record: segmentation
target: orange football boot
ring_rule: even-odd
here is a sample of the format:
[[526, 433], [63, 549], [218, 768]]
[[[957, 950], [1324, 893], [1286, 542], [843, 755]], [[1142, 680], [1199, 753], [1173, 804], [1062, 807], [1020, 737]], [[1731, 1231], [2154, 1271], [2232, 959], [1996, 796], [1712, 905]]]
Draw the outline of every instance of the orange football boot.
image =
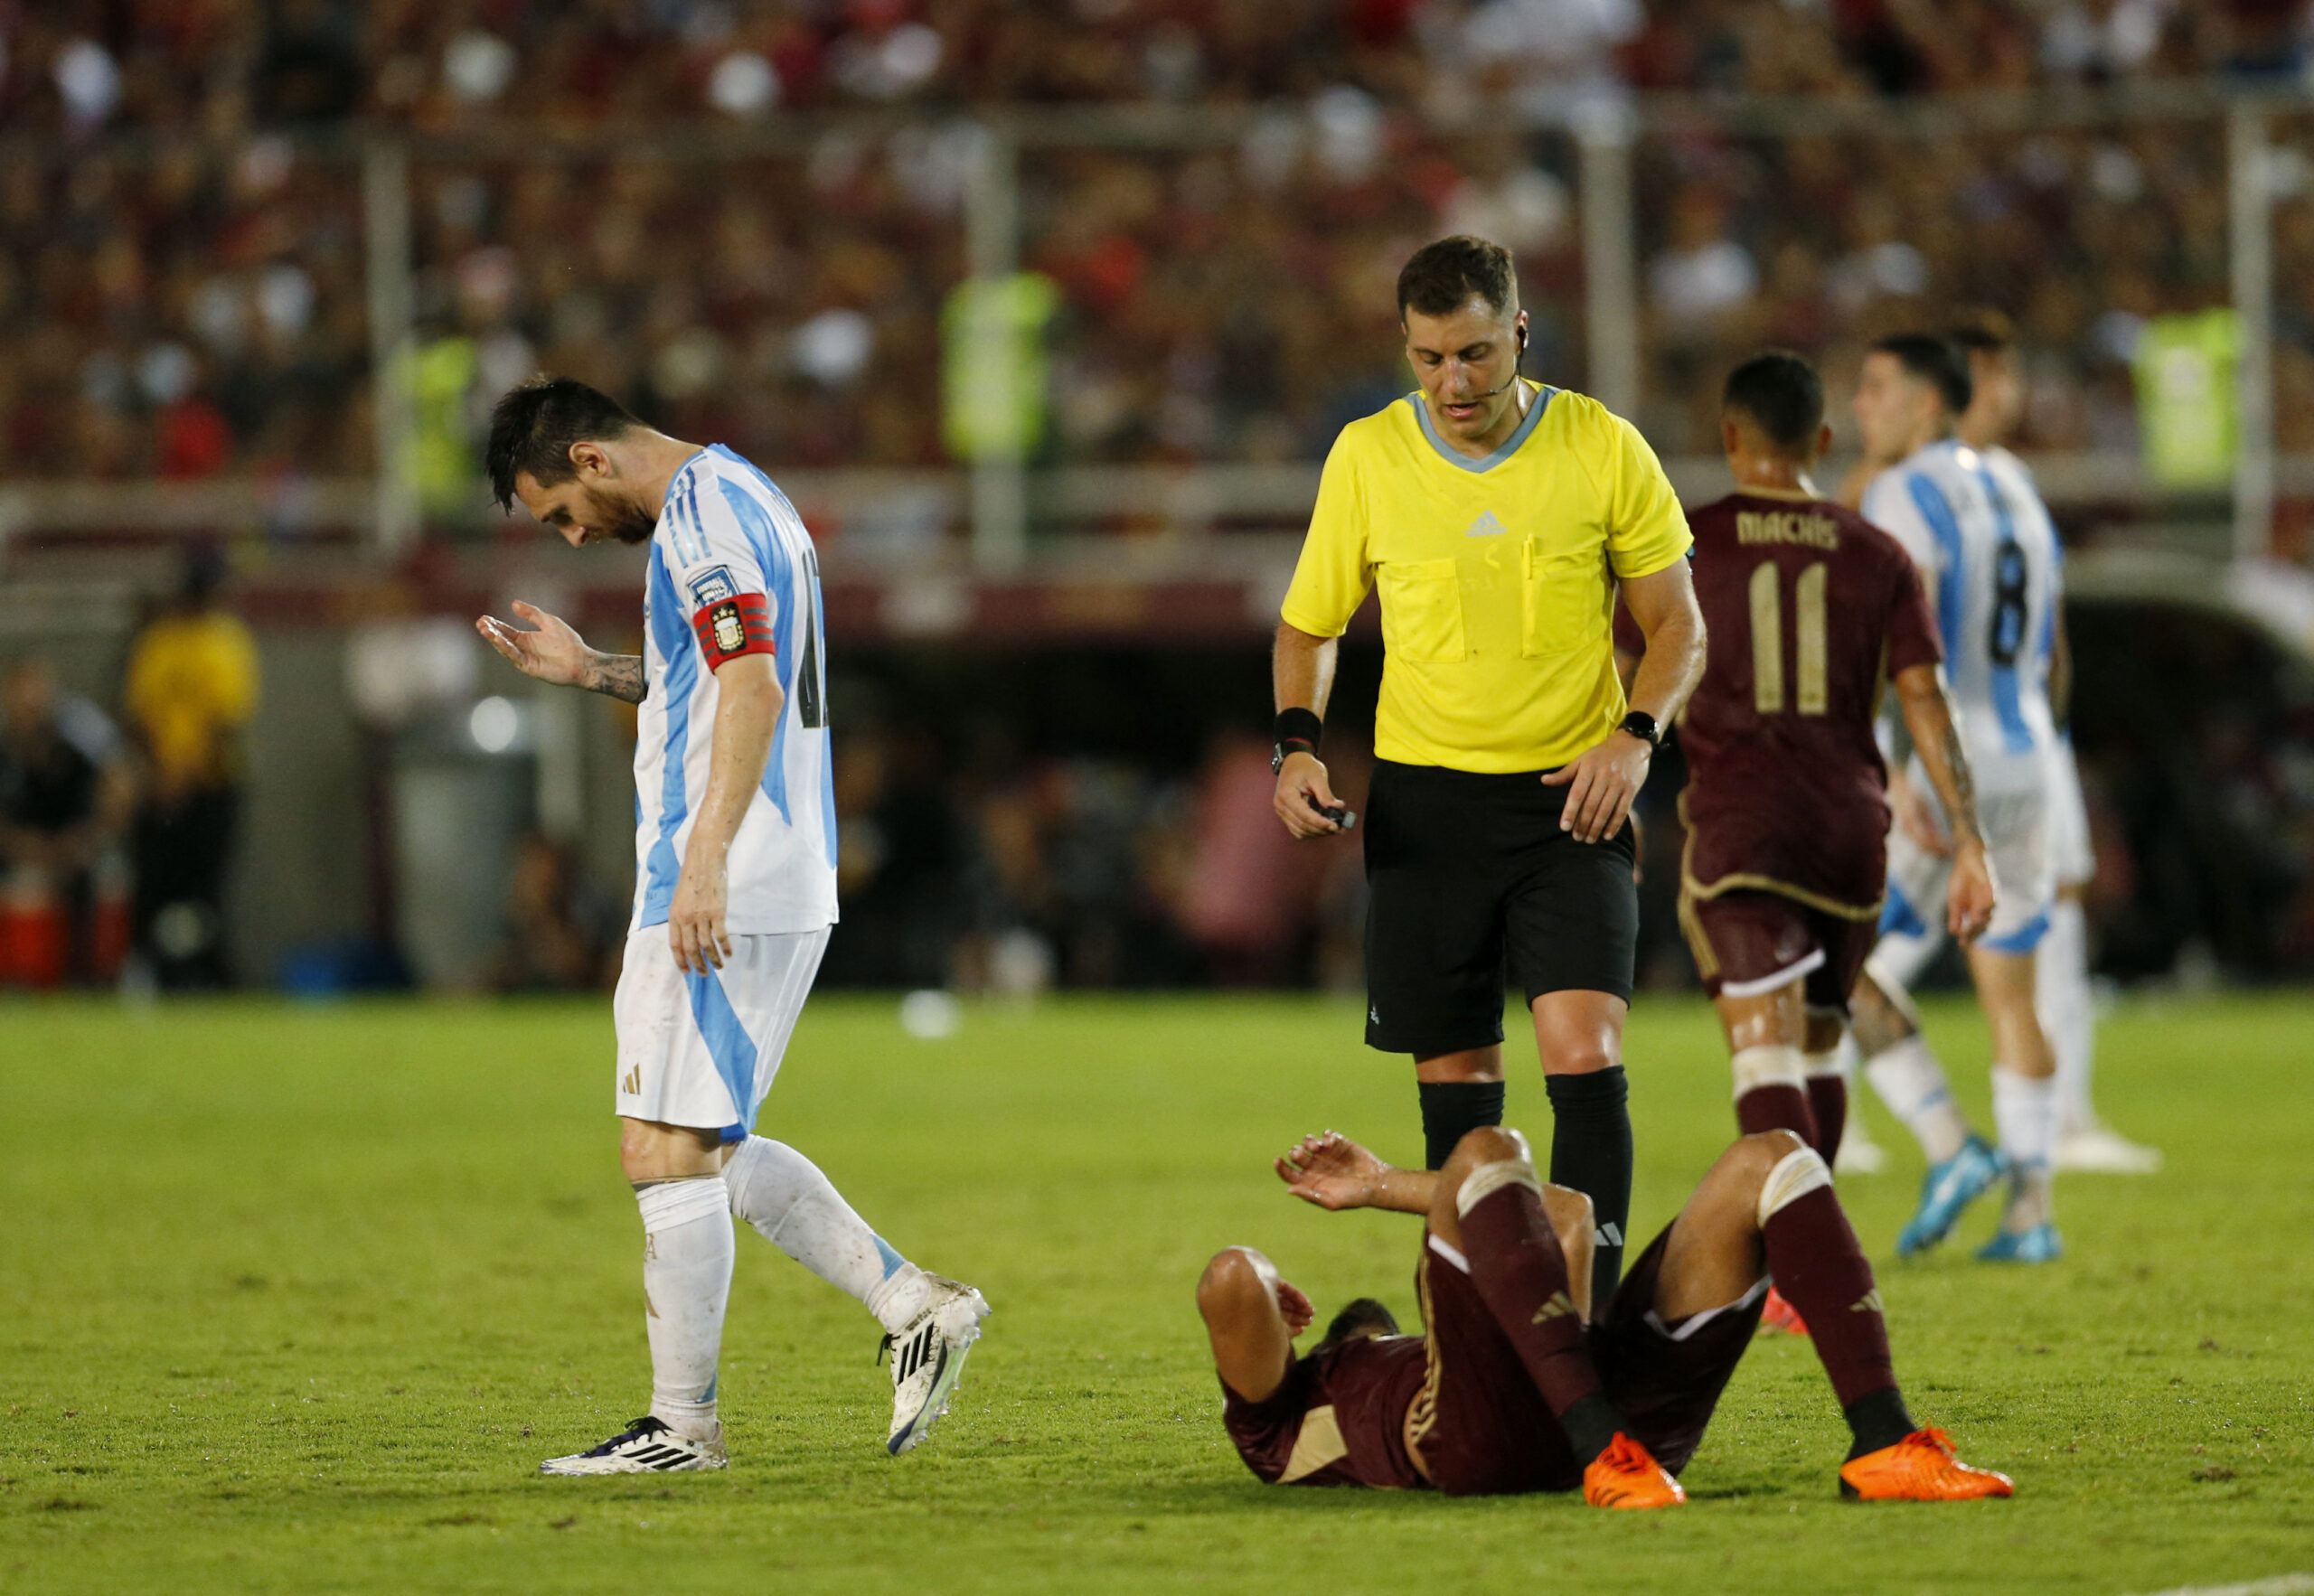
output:
[[1680, 1505], [1687, 1501], [1682, 1488], [1641, 1444], [1617, 1432], [1609, 1446], [1586, 1467], [1584, 1476], [1584, 1496], [1588, 1505], [1616, 1509], [1650, 1509]]
[[1761, 1327], [1767, 1330], [1805, 1337], [1809, 1334], [1804, 1319], [1795, 1308], [1771, 1285], [1764, 1301], [1760, 1320]]
[[1965, 1465], [1958, 1460], [1945, 1431], [1924, 1428], [1907, 1436], [1900, 1442], [1848, 1461], [1839, 1471], [1841, 1495], [1851, 1499], [1933, 1501], [1963, 1500], [2014, 1495], [2013, 1482], [2004, 1474]]

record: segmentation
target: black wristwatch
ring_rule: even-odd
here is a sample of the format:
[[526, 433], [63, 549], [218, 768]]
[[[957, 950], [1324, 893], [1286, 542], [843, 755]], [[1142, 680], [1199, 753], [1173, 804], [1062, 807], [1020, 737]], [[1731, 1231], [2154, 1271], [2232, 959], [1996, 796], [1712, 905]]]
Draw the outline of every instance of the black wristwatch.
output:
[[1322, 722], [1313, 710], [1297, 707], [1280, 711], [1276, 717], [1274, 731], [1273, 774], [1277, 774], [1287, 756], [1300, 751], [1315, 756], [1322, 733]]
[[1661, 729], [1654, 717], [1645, 711], [1633, 709], [1620, 724], [1619, 729], [1649, 744], [1651, 748], [1660, 749], [1662, 737]]

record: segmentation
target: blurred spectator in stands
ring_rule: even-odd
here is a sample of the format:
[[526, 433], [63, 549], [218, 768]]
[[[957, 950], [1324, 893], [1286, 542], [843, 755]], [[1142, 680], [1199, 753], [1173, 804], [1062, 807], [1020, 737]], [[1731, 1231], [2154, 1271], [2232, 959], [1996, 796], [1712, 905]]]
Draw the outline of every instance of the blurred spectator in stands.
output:
[[1225, 733], [1214, 738], [1199, 779], [1198, 854], [1178, 908], [1183, 928], [1203, 947], [1219, 981], [1228, 985], [1274, 985], [1298, 980], [1304, 973], [1318, 889], [1333, 850], [1303, 847], [1276, 824], [1262, 800], [1275, 789], [1268, 745], [1248, 733]]
[[509, 890], [510, 915], [506, 938], [492, 964], [487, 984], [501, 994], [588, 990], [605, 986], [616, 978], [615, 959], [626, 925], [619, 906], [585, 883], [570, 850], [532, 831], [518, 841]]
[[117, 971], [124, 950], [127, 915], [117, 851], [134, 803], [134, 780], [112, 722], [89, 700], [61, 692], [53, 669], [42, 658], [26, 658], [11, 666], [0, 689], [0, 858], [5, 864], [5, 902], [0, 902], [0, 981], [41, 986], [102, 981]]
[[967, 842], [936, 743], [922, 729], [870, 727], [842, 735], [835, 765], [836, 803], [840, 823], [839, 878], [842, 920], [830, 943], [820, 979], [832, 985], [920, 988], [947, 986], [953, 980], [951, 948], [964, 929], [964, 873]]
[[124, 692], [125, 706], [147, 768], [146, 789], [135, 821], [136, 949], [155, 981], [165, 989], [223, 987], [231, 979], [223, 937], [222, 897], [238, 826], [242, 777], [241, 735], [254, 712], [260, 686], [256, 643], [245, 624], [218, 603], [227, 568], [220, 551], [203, 545], [188, 553], [180, 590], [144, 627], [132, 646]]

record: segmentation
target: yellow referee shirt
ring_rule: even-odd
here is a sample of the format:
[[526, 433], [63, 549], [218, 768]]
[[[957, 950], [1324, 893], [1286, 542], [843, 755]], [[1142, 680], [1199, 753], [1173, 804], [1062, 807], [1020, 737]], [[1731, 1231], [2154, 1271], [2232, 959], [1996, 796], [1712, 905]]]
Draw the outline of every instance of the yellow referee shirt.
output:
[[1285, 623], [1317, 637], [1340, 636], [1369, 589], [1378, 586], [1386, 657], [1376, 723], [1376, 755], [1389, 761], [1482, 773], [1536, 771], [1565, 765], [1611, 733], [1628, 711], [1613, 662], [1611, 621], [1617, 580], [1651, 575], [1683, 557], [1692, 543], [1685, 517], [1659, 461], [1634, 427], [1590, 398], [1528, 382], [1533, 399], [1516, 432], [1492, 455], [1476, 461], [1440, 441], [1418, 391], [1342, 429], [1327, 458], [1308, 535], [1281, 613]]

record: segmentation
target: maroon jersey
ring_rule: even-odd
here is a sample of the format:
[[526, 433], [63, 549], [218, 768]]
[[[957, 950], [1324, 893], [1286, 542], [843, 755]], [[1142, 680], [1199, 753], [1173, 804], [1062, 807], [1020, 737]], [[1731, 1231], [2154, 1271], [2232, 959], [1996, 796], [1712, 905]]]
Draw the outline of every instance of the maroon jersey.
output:
[[1419, 1488], [1427, 1485], [1406, 1452], [1404, 1432], [1408, 1408], [1425, 1381], [1426, 1341], [1418, 1336], [1353, 1338], [1331, 1348], [1295, 1359], [1280, 1388], [1261, 1403], [1248, 1403], [1225, 1386], [1225, 1429], [1251, 1470], [1265, 1483], [1357, 1486], [1382, 1488]]
[[1855, 914], [1878, 904], [1885, 884], [1886, 772], [1872, 726], [1883, 680], [1911, 666], [1942, 662], [1936, 628], [1914, 562], [1898, 542], [1852, 512], [1825, 501], [1739, 493], [1691, 513], [1694, 584], [1709, 639], [1706, 672], [1679, 722], [1690, 779], [1681, 804], [1689, 832], [1684, 887], [1700, 897], [1734, 887], [1764, 888]]

